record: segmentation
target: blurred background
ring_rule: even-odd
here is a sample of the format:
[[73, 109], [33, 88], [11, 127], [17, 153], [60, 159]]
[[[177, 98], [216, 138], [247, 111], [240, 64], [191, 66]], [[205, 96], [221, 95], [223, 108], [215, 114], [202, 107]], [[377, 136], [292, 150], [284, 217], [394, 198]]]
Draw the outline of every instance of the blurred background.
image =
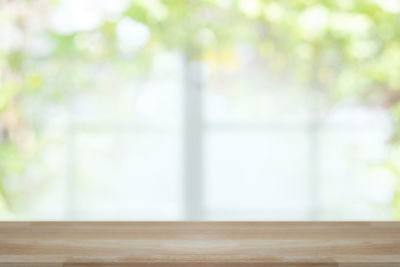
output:
[[151, 0], [0, 0], [0, 220], [395, 220], [400, 218], [400, 3], [396, 0]]

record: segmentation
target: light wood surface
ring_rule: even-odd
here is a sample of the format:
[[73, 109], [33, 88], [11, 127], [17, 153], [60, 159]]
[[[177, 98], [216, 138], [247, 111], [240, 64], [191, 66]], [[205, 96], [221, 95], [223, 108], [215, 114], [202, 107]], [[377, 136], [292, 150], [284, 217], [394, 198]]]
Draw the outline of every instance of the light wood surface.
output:
[[215, 267], [237, 267], [244, 266], [248, 267], [275, 266], [283, 267], [308, 266], [314, 267], [337, 266], [345, 267], [366, 266], [382, 267], [387, 266], [400, 266], [400, 223], [392, 222], [2, 222], [0, 226], [0, 266], [68, 266], [72, 267], [85, 266], [147, 266], [170, 267], [174, 266]]

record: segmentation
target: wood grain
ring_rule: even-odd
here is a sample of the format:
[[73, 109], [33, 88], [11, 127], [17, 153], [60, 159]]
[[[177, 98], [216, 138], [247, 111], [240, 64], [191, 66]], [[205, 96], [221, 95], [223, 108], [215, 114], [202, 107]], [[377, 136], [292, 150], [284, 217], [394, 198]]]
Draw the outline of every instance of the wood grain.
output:
[[296, 267], [328, 267], [339, 266], [344, 267], [369, 266], [373, 267], [400, 266], [400, 223], [392, 222], [2, 222], [0, 226], [0, 266], [46, 266], [50, 267], [59, 266], [77, 267], [82, 266], [109, 266], [116, 267], [125, 266], [170, 267], [174, 266], [213, 267], [259, 267], [263, 266]]

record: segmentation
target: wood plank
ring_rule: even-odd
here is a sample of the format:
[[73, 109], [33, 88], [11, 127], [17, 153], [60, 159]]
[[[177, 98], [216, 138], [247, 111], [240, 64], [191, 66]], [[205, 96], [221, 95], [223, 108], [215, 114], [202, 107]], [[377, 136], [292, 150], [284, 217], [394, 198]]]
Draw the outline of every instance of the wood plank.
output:
[[337, 266], [344, 267], [369, 266], [373, 267], [400, 266], [400, 223], [394, 222], [1, 222], [0, 227], [0, 266], [42, 266], [46, 267], [111, 266], [115, 267], [126, 266], [170, 267], [174, 266], [213, 267], [259, 267], [263, 266], [296, 267], [329, 267]]

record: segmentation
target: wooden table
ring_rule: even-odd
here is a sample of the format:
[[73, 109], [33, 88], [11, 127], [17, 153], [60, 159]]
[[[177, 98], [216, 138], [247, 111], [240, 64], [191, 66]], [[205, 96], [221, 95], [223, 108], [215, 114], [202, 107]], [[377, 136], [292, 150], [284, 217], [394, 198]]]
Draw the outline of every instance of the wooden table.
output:
[[275, 266], [283, 267], [306, 266], [316, 267], [335, 266], [347, 267], [362, 266], [400, 266], [400, 223], [392, 222], [17, 222], [2, 222], [0, 226], [0, 266], [93, 266], [109, 266], [116, 267], [125, 266], [170, 267], [174, 266], [215, 267], [235, 267], [244, 266], [248, 267]]

